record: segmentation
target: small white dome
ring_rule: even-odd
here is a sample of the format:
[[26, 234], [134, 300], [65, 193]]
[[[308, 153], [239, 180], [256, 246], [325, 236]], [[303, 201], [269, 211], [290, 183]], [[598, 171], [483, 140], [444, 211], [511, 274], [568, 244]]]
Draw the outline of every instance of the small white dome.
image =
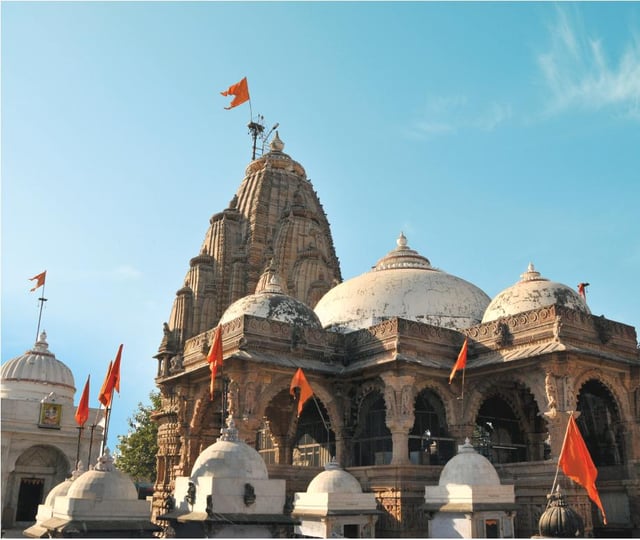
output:
[[499, 293], [491, 302], [487, 308], [482, 319], [483, 324], [504, 317], [515, 315], [527, 311], [555, 305], [561, 305], [587, 314], [591, 313], [585, 302], [579, 294], [566, 285], [551, 281], [543, 277], [535, 269], [531, 262], [526, 272], [521, 275], [521, 280], [515, 284]]
[[95, 500], [100, 502], [111, 501], [117, 501], [138, 500], [137, 490], [131, 478], [114, 467], [112, 458], [107, 448], [104, 455], [100, 457], [95, 468], [83, 473], [73, 481], [66, 494], [69, 499]]
[[355, 477], [341, 468], [339, 464], [332, 460], [325, 465], [325, 470], [314, 477], [307, 487], [307, 493], [346, 493], [357, 494], [362, 493], [362, 487]]
[[[75, 389], [74, 377], [68, 366], [56, 358], [54, 354], [49, 350], [45, 332], [42, 332], [33, 349], [29, 350], [22, 355], [10, 360], [3, 365], [0, 371], [0, 376], [2, 383], [2, 396], [7, 398], [11, 394], [15, 394], [19, 397], [32, 397], [32, 394], [36, 395], [47, 394], [54, 390], [59, 397], [73, 400]], [[46, 385], [47, 389], [38, 388], [39, 384]]]
[[500, 479], [495, 469], [489, 460], [475, 451], [468, 438], [463, 445], [458, 446], [458, 454], [449, 460], [442, 469], [438, 485], [445, 486], [450, 484], [475, 486], [500, 485]]
[[398, 246], [379, 261], [371, 271], [341, 283], [326, 293], [316, 305], [315, 310], [323, 326], [328, 329], [345, 332], [366, 328], [386, 319], [398, 317], [452, 329], [468, 328], [480, 322], [490, 299], [484, 292], [474, 285], [462, 279], [432, 267], [429, 260], [407, 246], [406, 238], [402, 234], [397, 242]]
[[258, 287], [255, 293], [239, 299], [230, 305], [223, 314], [218, 324], [224, 324], [243, 315], [249, 315], [288, 323], [293, 325], [321, 329], [322, 327], [316, 314], [311, 308], [299, 300], [283, 293], [282, 288], [276, 275], [272, 274], [263, 288]]
[[202, 477], [245, 479], [268, 479], [268, 472], [264, 460], [256, 450], [237, 438], [237, 430], [232, 420], [228, 420], [230, 426], [223, 430], [223, 434], [217, 442], [204, 449], [195, 462], [190, 475], [192, 480]]

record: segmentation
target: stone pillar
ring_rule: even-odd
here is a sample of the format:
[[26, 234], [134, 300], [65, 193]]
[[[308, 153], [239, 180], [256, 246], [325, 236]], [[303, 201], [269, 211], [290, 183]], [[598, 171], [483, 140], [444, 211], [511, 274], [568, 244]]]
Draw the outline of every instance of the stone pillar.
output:
[[413, 376], [396, 376], [392, 374], [387, 374], [382, 377], [385, 383], [384, 397], [386, 405], [386, 424], [392, 435], [392, 456], [391, 465], [409, 464], [408, 447], [408, 434], [413, 427], [415, 416], [414, 412], [415, 392]]

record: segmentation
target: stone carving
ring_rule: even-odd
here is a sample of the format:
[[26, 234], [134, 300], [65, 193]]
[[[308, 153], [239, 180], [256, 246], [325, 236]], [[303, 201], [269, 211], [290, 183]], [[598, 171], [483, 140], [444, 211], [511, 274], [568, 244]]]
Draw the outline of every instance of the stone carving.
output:
[[182, 370], [183, 368], [182, 354], [178, 353], [171, 358], [169, 372], [171, 373], [175, 373]]
[[253, 413], [255, 408], [256, 384], [253, 382], [248, 382], [246, 385], [244, 405], [244, 409], [243, 416], [251, 416]]
[[547, 372], [545, 378], [545, 390], [547, 401], [548, 413], [544, 413], [548, 416], [554, 417], [556, 413], [557, 405], [557, 389], [556, 385], [555, 376], [551, 372]]
[[564, 411], [570, 411], [574, 409], [574, 388], [573, 377], [569, 376], [565, 376], [563, 379], [564, 387]]
[[412, 404], [413, 400], [413, 394], [411, 386], [406, 386], [402, 387], [401, 400], [401, 414], [404, 416], [411, 414], [413, 408]]
[[396, 396], [395, 391], [392, 387], [388, 386], [384, 390], [384, 395], [387, 411], [387, 418], [392, 418], [396, 416]]

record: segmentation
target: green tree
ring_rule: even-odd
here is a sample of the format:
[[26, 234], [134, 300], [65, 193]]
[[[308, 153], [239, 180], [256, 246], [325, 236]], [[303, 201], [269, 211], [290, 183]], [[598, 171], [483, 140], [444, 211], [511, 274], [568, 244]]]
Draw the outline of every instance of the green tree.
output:
[[118, 435], [117, 451], [114, 457], [116, 467], [121, 471], [127, 474], [136, 482], [145, 481], [154, 482], [156, 477], [156, 455], [158, 450], [157, 441], [157, 425], [151, 418], [153, 412], [159, 409], [161, 405], [161, 400], [159, 392], [151, 392], [150, 397], [151, 404], [146, 406], [140, 403], [133, 417], [128, 419], [129, 429], [127, 435]]

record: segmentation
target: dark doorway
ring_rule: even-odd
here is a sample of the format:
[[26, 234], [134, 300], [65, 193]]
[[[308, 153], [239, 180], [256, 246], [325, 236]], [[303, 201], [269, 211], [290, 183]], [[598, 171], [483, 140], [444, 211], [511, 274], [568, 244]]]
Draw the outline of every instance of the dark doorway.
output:
[[359, 528], [357, 524], [345, 524], [343, 528], [343, 534], [345, 538], [358, 538], [359, 536]]
[[42, 499], [44, 487], [44, 479], [40, 478], [23, 478], [21, 480], [18, 498], [16, 517], [16, 521], [21, 522], [27, 522], [34, 521], [37, 513], [38, 505], [42, 503]]

